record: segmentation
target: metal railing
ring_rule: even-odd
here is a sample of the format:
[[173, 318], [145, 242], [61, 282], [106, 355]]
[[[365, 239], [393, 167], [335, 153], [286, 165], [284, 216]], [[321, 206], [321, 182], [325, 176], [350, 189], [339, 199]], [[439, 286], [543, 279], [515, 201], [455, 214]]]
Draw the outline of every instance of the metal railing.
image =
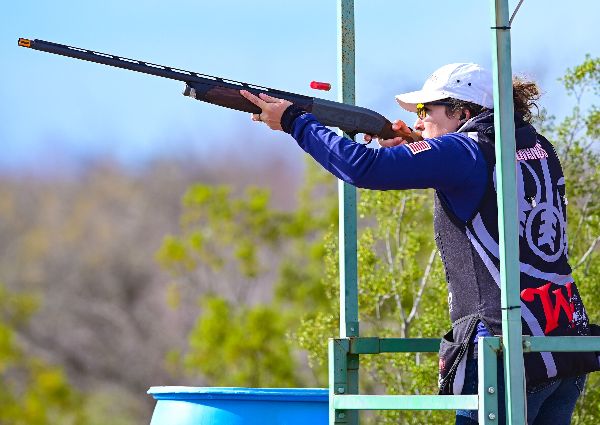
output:
[[[501, 337], [479, 337], [478, 348], [478, 395], [360, 395], [350, 392], [349, 381], [349, 373], [358, 374], [358, 363], [354, 360], [360, 355], [387, 353], [414, 353], [418, 352], [437, 353], [440, 345], [440, 339], [424, 338], [416, 338], [404, 339], [400, 338], [350, 337], [329, 340], [329, 424], [358, 424], [356, 412], [360, 410], [452, 410], [461, 409], [478, 411], [479, 424], [492, 425], [498, 424], [499, 413], [498, 408], [499, 397], [505, 397], [498, 390], [497, 368], [499, 359], [502, 353]], [[522, 336], [522, 352], [600, 352], [600, 337], [538, 337]]]

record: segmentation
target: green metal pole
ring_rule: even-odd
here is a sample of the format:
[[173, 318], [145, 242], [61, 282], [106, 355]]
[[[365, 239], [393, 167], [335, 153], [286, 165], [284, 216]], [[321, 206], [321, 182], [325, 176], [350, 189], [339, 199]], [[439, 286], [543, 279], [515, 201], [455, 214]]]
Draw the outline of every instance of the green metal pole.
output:
[[[339, 228], [340, 300], [340, 337], [359, 336], [358, 311], [357, 266], [357, 233], [356, 188], [339, 180]], [[338, 84], [341, 89], [338, 93], [338, 100], [343, 103], [355, 105], [355, 48], [354, 7], [353, 0], [339, 0], [338, 7]]]
[[499, 420], [498, 403], [498, 397], [504, 394], [499, 394], [497, 378], [498, 369], [497, 358], [500, 345], [499, 338], [495, 337], [486, 337], [484, 338], [479, 338], [478, 345], [478, 399], [479, 403], [478, 412], [478, 423], [481, 425], [492, 425], [497, 424]]
[[335, 409], [334, 404], [334, 396], [340, 394], [346, 394], [348, 386], [348, 365], [347, 363], [349, 347], [349, 341], [346, 339], [330, 339], [328, 348], [329, 356], [329, 425], [342, 424], [347, 424], [349, 416], [356, 416], [356, 414], [342, 409]]
[[496, 170], [499, 228], [499, 243], [503, 345], [506, 389], [507, 425], [522, 425], [526, 423], [526, 408], [523, 360], [520, 290], [518, 217], [517, 205], [515, 132], [512, 87], [511, 51], [509, 20], [508, 0], [492, 0], [493, 68], [494, 88]]
[[[358, 303], [357, 272], [357, 233], [356, 188], [339, 180], [338, 184], [339, 198], [339, 260], [340, 282], [340, 338], [359, 336]], [[338, 100], [343, 103], [355, 105], [355, 43], [354, 0], [338, 0], [338, 88]], [[346, 364], [347, 370], [347, 394], [358, 394], [358, 377], [359, 359], [358, 354], [347, 354]], [[349, 425], [358, 425], [358, 411], [347, 412], [345, 419]]]

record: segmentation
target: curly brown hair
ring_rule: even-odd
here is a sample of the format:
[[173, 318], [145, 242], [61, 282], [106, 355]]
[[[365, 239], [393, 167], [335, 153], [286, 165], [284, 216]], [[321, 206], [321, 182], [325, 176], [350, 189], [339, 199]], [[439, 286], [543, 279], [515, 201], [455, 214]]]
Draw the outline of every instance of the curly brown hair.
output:
[[[541, 91], [536, 83], [521, 77], [515, 76], [513, 79], [513, 93], [514, 111], [522, 117], [528, 123], [532, 121], [533, 117], [533, 107], [539, 114], [539, 108], [536, 102], [541, 98]], [[488, 109], [475, 103], [452, 98], [442, 100], [448, 103], [446, 113], [449, 118], [453, 116], [456, 112], [461, 112], [465, 110], [469, 110], [472, 116], [478, 115]]]
[[528, 80], [522, 77], [515, 76], [513, 79], [513, 99], [515, 112], [521, 115], [526, 122], [531, 122], [533, 118], [532, 110], [534, 107], [539, 115], [539, 108], [536, 102], [541, 98], [541, 92], [537, 84], [533, 81]]

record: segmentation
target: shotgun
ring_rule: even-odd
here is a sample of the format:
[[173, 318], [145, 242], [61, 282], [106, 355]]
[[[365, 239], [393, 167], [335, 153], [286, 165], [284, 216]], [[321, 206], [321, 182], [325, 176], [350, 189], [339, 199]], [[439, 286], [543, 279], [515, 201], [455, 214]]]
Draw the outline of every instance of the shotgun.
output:
[[199, 73], [113, 55], [36, 39], [19, 38], [18, 45], [27, 48], [93, 62], [184, 82], [185, 86], [183, 94], [198, 100], [232, 109], [256, 114], [261, 113], [261, 109], [244, 98], [239, 92], [242, 88], [254, 94], [265, 93], [273, 97], [287, 100], [298, 105], [315, 116], [324, 125], [339, 128], [352, 137], [359, 133], [362, 133], [389, 139], [399, 136], [410, 142], [421, 140], [421, 134], [412, 130], [408, 133], [394, 131], [390, 121], [378, 113], [365, 108], [265, 87]]

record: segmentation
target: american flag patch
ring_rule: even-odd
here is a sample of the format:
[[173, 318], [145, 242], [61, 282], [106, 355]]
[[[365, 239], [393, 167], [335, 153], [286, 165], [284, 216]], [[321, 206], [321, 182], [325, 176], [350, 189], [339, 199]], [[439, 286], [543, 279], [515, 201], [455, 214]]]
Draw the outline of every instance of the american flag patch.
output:
[[423, 140], [420, 141], [406, 144], [408, 145], [407, 146], [413, 154], [414, 155], [424, 151], [429, 150], [431, 149], [431, 145], [427, 142]]

